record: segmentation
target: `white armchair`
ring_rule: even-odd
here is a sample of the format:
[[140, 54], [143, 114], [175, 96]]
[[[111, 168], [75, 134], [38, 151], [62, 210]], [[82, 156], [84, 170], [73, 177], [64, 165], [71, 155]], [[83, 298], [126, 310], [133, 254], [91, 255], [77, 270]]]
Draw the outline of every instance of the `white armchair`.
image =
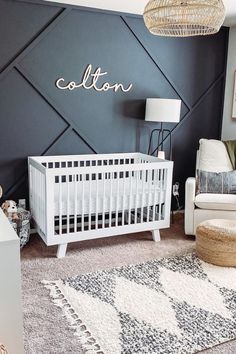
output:
[[[187, 179], [185, 187], [185, 231], [186, 235], [195, 235], [198, 224], [209, 219], [236, 219], [236, 194], [220, 194], [206, 193], [196, 194], [196, 177], [191, 177]], [[224, 144], [220, 141], [214, 140], [201, 139], [199, 151], [197, 157], [196, 169], [211, 172], [227, 172], [233, 169]]]

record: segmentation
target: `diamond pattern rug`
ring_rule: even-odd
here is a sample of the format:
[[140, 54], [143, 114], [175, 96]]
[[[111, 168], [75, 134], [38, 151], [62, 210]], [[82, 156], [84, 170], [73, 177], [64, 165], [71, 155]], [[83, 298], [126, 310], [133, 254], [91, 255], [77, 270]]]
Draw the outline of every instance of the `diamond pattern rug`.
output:
[[62, 309], [63, 313], [74, 329], [86, 352], [104, 354], [188, 354], [197, 352], [236, 338], [236, 268], [223, 268], [205, 263], [198, 259], [194, 253], [186, 255], [151, 261], [136, 265], [125, 266], [105, 271], [100, 271], [71, 278], [49, 282], [44, 281], [44, 286], [50, 290], [50, 295], [54, 303]]

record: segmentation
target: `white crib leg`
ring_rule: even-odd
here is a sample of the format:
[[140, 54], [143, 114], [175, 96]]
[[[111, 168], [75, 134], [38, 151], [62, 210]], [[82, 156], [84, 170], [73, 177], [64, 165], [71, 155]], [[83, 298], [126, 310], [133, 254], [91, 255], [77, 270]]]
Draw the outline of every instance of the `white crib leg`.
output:
[[152, 234], [153, 241], [157, 242], [161, 241], [160, 235], [160, 231], [158, 230], [154, 230], [153, 229]]
[[60, 244], [59, 246], [58, 244], [57, 254], [57, 258], [61, 258], [65, 257], [66, 254], [67, 244]]

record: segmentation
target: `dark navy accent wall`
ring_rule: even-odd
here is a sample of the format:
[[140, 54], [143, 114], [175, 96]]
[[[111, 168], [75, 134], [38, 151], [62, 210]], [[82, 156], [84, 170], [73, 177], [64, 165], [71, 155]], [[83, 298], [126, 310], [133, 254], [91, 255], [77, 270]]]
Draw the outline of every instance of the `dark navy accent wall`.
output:
[[[181, 123], [177, 125], [169, 124], [165, 126], [173, 131], [174, 180], [181, 183], [182, 200], [185, 179], [194, 174], [195, 156], [199, 138], [219, 138], [221, 129], [228, 37], [228, 29], [223, 27], [217, 35], [204, 37], [181, 39], [171, 39], [152, 36], [145, 27], [141, 17], [83, 8], [34, 0], [0, 0], [0, 114], [1, 128], [0, 151], [0, 181], [5, 193], [4, 197], [18, 198], [27, 196], [27, 155], [41, 155], [147, 151], [150, 131], [159, 124], [144, 123], [145, 99], [149, 97], [180, 98], [182, 102]], [[58, 77], [79, 82], [85, 68], [90, 63], [95, 68], [100, 67], [109, 73], [104, 81], [123, 83], [126, 86], [133, 84], [132, 90], [127, 93], [109, 91], [100, 93], [93, 90], [62, 91], [56, 88], [55, 82]]]

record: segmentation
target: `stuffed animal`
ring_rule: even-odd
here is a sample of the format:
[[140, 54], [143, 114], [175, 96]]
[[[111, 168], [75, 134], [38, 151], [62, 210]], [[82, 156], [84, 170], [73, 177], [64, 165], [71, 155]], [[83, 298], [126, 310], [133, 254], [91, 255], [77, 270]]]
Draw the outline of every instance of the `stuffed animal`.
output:
[[11, 200], [6, 200], [2, 205], [2, 207], [3, 211], [8, 218], [13, 220], [17, 220], [19, 219], [17, 211], [17, 206], [15, 201]]

